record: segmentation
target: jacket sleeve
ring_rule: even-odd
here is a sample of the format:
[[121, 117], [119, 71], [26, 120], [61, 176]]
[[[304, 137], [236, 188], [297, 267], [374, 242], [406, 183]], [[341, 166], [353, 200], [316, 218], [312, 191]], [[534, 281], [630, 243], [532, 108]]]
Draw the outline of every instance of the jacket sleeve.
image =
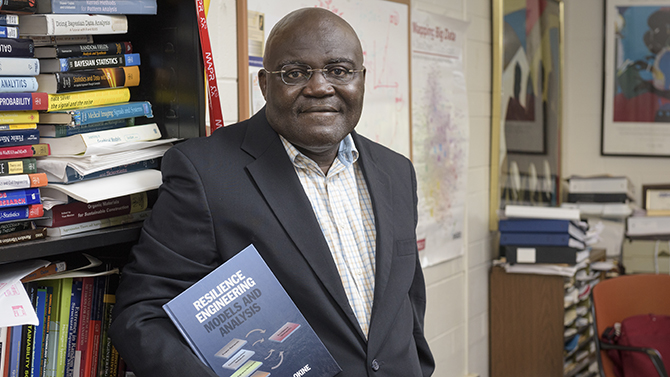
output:
[[113, 313], [113, 320], [109, 333], [114, 345], [124, 360], [138, 377], [149, 376], [203, 376], [216, 377], [215, 373], [196, 357], [162, 308], [164, 304], [208, 273], [222, 262], [216, 246], [211, 215], [208, 208], [206, 195], [198, 175], [190, 161], [176, 148], [172, 148], [165, 154], [162, 164], [163, 183], [158, 199], [153, 208], [150, 218], [146, 220], [138, 244], [132, 249], [128, 264], [123, 268], [120, 283], [116, 295], [116, 303]]

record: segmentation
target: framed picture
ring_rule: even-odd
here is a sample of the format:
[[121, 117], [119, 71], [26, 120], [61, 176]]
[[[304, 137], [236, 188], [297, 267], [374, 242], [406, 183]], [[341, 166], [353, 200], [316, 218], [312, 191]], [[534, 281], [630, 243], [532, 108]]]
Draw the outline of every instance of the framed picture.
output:
[[492, 112], [490, 229], [497, 229], [498, 211], [508, 204], [542, 206], [554, 206], [558, 204], [560, 168], [560, 142], [563, 57], [563, 2], [559, 0], [493, 0], [493, 93], [501, 94], [492, 98]]
[[631, 0], [606, 0], [605, 13], [605, 28], [603, 108], [601, 154], [606, 155], [647, 156], [670, 156], [670, 7], [667, 1]]

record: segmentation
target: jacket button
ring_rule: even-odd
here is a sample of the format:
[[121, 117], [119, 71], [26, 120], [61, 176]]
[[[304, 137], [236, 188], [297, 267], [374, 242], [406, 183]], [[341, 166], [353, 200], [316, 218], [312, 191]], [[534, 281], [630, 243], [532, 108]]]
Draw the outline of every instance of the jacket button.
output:
[[377, 371], [380, 369], [380, 365], [378, 361], [375, 359], [373, 359], [371, 363], [371, 366], [372, 370], [376, 372]]

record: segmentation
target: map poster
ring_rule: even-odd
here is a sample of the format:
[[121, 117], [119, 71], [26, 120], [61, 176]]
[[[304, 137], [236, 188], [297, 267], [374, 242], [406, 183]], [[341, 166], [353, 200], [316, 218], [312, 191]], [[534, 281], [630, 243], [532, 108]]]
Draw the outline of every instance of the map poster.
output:
[[463, 61], [463, 50], [468, 22], [413, 9], [411, 25], [412, 62], [411, 66], [413, 162], [417, 173], [419, 206], [419, 218], [417, 230], [417, 241], [422, 266], [427, 267], [463, 255], [464, 251], [464, 236], [465, 206], [467, 194], [468, 144], [469, 137], [468, 106]]

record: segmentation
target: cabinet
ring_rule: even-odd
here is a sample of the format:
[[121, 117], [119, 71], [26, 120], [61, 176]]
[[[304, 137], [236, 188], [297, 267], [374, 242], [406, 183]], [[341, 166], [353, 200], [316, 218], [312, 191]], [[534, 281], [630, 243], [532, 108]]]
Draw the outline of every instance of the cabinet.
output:
[[[129, 30], [127, 34], [109, 36], [95, 36], [96, 41], [110, 41], [125, 37], [133, 43], [133, 47], [141, 56], [140, 75], [141, 81], [140, 86], [131, 89], [131, 97], [132, 101], [147, 100], [152, 103], [154, 118], [143, 121], [157, 123], [165, 137], [191, 138], [205, 135], [205, 95], [204, 80], [195, 6], [193, 1], [167, 0], [160, 0], [158, 6], [158, 14], [154, 16], [140, 15], [128, 15]], [[68, 236], [14, 244], [0, 247], [0, 263], [51, 256], [64, 253], [84, 250], [94, 253], [126, 255], [129, 249], [139, 236], [141, 225], [137, 223]]]
[[[577, 304], [565, 305], [566, 287], [570, 287], [570, 279], [562, 276], [506, 273], [503, 267], [493, 266], [490, 275], [490, 297], [491, 377], [536, 377], [589, 376], [588, 368], [595, 360], [595, 350], [591, 348], [591, 327], [587, 324], [576, 328], [576, 335], [584, 335], [575, 350], [570, 353], [564, 351], [565, 342], [571, 337], [564, 336], [566, 314]], [[592, 251], [590, 261], [605, 259], [605, 250]], [[580, 353], [584, 356], [572, 367], [566, 368], [572, 356]]]

